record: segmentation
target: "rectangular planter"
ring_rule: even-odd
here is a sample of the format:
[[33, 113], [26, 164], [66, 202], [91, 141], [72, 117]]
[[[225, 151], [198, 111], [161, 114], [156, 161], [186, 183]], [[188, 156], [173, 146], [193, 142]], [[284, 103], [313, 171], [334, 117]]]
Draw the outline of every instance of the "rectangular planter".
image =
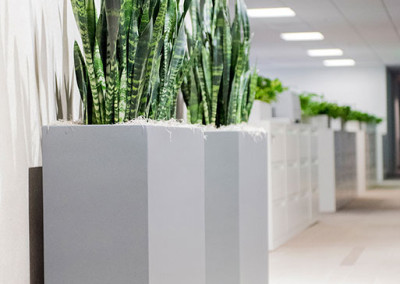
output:
[[301, 121], [301, 110], [300, 99], [297, 95], [287, 91], [279, 95], [276, 103], [275, 101], [272, 105], [275, 111], [274, 116], [275, 117], [282, 118], [286, 118], [290, 120], [292, 122], [296, 122]]
[[345, 124], [345, 129], [343, 129], [344, 131], [353, 132], [357, 132], [363, 130], [364, 130], [364, 124], [358, 121], [347, 121]]
[[143, 125], [121, 125], [117, 126], [59, 126], [43, 128], [44, 236], [45, 283], [103, 283], [205, 284], [204, 155], [204, 134], [199, 129]]
[[255, 100], [253, 104], [252, 110], [250, 114], [249, 121], [249, 123], [254, 123], [252, 124], [262, 121], [267, 121], [272, 119], [273, 115], [272, 105], [262, 101], [256, 100]]
[[268, 283], [268, 205], [267, 162], [267, 139], [265, 135], [255, 137], [248, 133], [240, 131], [206, 131], [205, 153], [206, 215], [206, 284], [263, 284]]
[[332, 130], [337, 131], [345, 131], [345, 127], [346, 123], [343, 122], [341, 118], [337, 118], [335, 119], [331, 118], [330, 127]]
[[316, 127], [323, 129], [331, 128], [330, 127], [331, 118], [326, 115], [318, 115], [316, 116], [304, 116], [302, 119], [305, 124], [309, 124]]

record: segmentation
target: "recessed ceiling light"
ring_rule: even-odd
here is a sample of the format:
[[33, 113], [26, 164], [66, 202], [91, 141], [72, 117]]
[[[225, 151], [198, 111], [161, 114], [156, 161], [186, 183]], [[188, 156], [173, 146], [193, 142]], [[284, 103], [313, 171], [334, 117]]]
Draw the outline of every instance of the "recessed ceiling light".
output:
[[342, 56], [343, 54], [343, 50], [339, 49], [311, 49], [309, 50], [308, 51], [308, 55], [312, 57], [333, 56]]
[[281, 7], [279, 8], [266, 8], [252, 9], [248, 9], [248, 13], [249, 17], [254, 18], [263, 18], [284, 17], [293, 17], [297, 14], [291, 9], [286, 7]]
[[288, 41], [306, 41], [323, 40], [324, 38], [323, 34], [319, 32], [300, 32], [296, 33], [282, 33], [281, 36], [282, 39]]
[[355, 65], [355, 61], [352, 59], [333, 59], [329, 60], [324, 60], [323, 63], [325, 66], [330, 67], [348, 66], [353, 66]]

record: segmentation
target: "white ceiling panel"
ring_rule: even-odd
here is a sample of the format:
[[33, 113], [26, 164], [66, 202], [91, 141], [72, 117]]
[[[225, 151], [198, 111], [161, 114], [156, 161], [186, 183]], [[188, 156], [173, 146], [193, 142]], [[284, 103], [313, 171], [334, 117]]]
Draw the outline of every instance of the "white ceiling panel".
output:
[[[400, 65], [400, 0], [282, 0], [278, 1], [262, 0], [246, 0], [249, 8], [290, 7], [296, 12], [296, 17], [275, 19], [251, 19], [252, 33], [253, 33], [252, 60], [257, 61], [259, 65], [280, 66], [278, 67], [320, 66], [323, 59], [310, 58], [307, 54], [307, 49], [316, 48], [340, 48], [344, 50], [344, 57], [353, 58], [357, 61], [357, 65], [365, 66], [378, 65]], [[326, 40], [311, 42], [286, 42], [280, 39], [280, 32], [304, 32], [306, 31], [318, 31], [324, 34]]]
[[[274, 8], [283, 7], [285, 6], [282, 1], [278, 0], [252, 0], [250, 1], [246, 1], [246, 4], [248, 8]], [[235, 2], [235, 0], [230, 0], [232, 5], [232, 2]]]
[[398, 0], [381, 0], [384, 6], [386, 11], [389, 15], [389, 17], [396, 29], [398, 34], [400, 35], [400, 16], [399, 18], [400, 12], [400, 1]]

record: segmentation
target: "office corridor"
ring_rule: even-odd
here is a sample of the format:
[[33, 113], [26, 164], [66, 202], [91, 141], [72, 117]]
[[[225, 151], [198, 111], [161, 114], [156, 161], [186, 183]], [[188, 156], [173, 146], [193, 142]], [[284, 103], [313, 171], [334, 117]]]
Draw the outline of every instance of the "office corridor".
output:
[[347, 207], [335, 214], [322, 215], [319, 222], [294, 239], [270, 254], [270, 284], [393, 284], [400, 284], [400, 182], [388, 181], [379, 188], [368, 191], [365, 195], [350, 203]]

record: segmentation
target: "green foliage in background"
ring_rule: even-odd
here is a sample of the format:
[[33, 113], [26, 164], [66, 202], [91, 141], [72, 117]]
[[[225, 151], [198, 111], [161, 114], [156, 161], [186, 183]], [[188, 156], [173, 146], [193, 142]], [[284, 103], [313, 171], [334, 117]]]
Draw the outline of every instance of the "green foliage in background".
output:
[[353, 110], [350, 114], [348, 118], [348, 120], [354, 120], [367, 123], [378, 124], [382, 122], [383, 121], [382, 118], [377, 117], [373, 115], [371, 115], [367, 113], [362, 112]]
[[250, 29], [246, 6], [243, 0], [235, 0], [235, 18], [231, 21], [227, 0], [193, 0], [190, 11], [191, 23], [187, 28], [187, 32], [189, 51], [189, 57], [193, 67], [188, 70], [182, 86], [182, 91], [188, 110], [188, 120], [192, 123], [209, 124], [219, 126], [239, 123], [248, 120], [252, 105], [254, 101], [257, 78], [255, 71], [251, 71], [249, 63], [250, 41]]
[[185, 60], [187, 45], [185, 33], [184, 18], [190, 6], [191, 0], [101, 0], [100, 15], [97, 15], [94, 0], [71, 0], [76, 20], [80, 31], [83, 47], [83, 54], [76, 42], [74, 48], [76, 77], [85, 110], [84, 120], [85, 124], [109, 124], [127, 121], [141, 116], [159, 120], [171, 119], [175, 116], [177, 95], [184, 78], [189, 69], [189, 62]]
[[382, 119], [372, 115], [358, 111], [354, 110], [349, 106], [340, 106], [337, 104], [324, 101], [323, 96], [317, 94], [311, 93], [304, 93], [299, 95], [301, 103], [302, 113], [306, 116], [327, 115], [328, 117], [335, 118], [341, 118], [344, 122], [354, 120], [362, 122], [370, 123], [374, 123], [378, 124], [382, 122]]
[[277, 98], [279, 94], [287, 90], [288, 90], [288, 88], [283, 86], [282, 82], [278, 79], [272, 80], [271, 79], [260, 76], [258, 76], [257, 84], [256, 93], [255, 99], [258, 100], [271, 104], [270, 103], [277, 101]]

